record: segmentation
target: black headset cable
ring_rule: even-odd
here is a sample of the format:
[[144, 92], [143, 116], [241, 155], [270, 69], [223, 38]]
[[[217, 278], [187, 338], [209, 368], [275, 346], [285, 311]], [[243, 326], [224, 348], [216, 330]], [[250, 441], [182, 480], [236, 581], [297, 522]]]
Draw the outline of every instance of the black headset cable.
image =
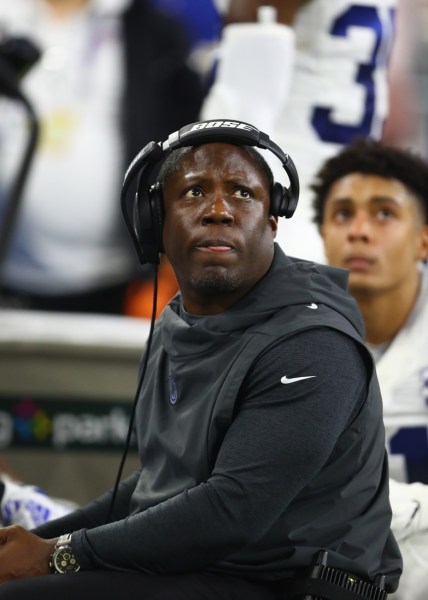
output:
[[114, 488], [112, 494], [110, 505], [105, 523], [109, 523], [112, 513], [127, 456], [130, 446], [138, 401], [144, 380], [147, 368], [148, 360], [150, 352], [157, 310], [158, 280], [158, 264], [154, 264], [154, 268], [153, 283], [154, 281], [153, 298], [153, 304], [152, 311], [149, 334], [147, 341], [142, 368], [141, 374], [133, 402], [126, 440], [124, 450], [122, 454], [121, 460], [116, 477]]

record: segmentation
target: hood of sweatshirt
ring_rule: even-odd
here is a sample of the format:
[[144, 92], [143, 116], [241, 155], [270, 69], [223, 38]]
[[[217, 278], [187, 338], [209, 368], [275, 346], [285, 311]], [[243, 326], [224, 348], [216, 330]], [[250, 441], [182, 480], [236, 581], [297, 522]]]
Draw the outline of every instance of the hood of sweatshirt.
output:
[[364, 325], [357, 304], [347, 290], [348, 275], [346, 270], [322, 265], [301, 259], [292, 258], [285, 255], [276, 243], [274, 257], [271, 267], [263, 278], [238, 302], [223, 313], [196, 318], [190, 325], [180, 316], [183, 306], [180, 292], [173, 298], [160, 317], [159, 324], [162, 334], [162, 342], [168, 354], [172, 357], [197, 354], [224, 343], [224, 336], [236, 334], [266, 320], [284, 308], [299, 305], [324, 305], [342, 315], [364, 339]]

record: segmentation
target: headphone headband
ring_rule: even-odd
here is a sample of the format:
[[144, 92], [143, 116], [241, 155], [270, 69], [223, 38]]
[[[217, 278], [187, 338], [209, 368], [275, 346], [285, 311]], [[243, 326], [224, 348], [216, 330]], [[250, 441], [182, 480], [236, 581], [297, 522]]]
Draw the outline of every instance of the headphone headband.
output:
[[269, 144], [269, 137], [248, 123], [235, 121], [213, 120], [194, 123], [187, 125], [170, 135], [164, 145], [172, 149], [179, 146], [195, 145], [218, 141], [241, 145], [254, 145], [267, 148]]
[[[232, 120], [208, 120], [189, 124], [174, 132], [163, 142], [150, 142], [138, 153], [129, 166], [125, 174], [121, 194], [121, 207], [124, 218], [141, 263], [157, 264], [159, 260], [159, 253], [163, 251], [162, 244], [162, 231], [158, 230], [163, 226], [163, 206], [157, 206], [156, 202], [163, 204], [161, 195], [155, 202], [150, 198], [150, 176], [160, 162], [163, 162], [170, 153], [179, 148], [196, 146], [208, 143], [222, 142], [237, 145], [252, 146], [271, 151], [281, 162], [290, 182], [289, 189], [278, 183], [274, 183], [274, 198], [271, 198], [271, 213], [277, 216], [291, 217], [296, 209], [299, 195], [299, 181], [297, 171], [293, 162], [289, 155], [284, 153], [280, 147], [270, 140], [269, 136], [249, 123]], [[127, 194], [129, 187], [137, 175], [139, 176], [138, 192], [131, 205]]]

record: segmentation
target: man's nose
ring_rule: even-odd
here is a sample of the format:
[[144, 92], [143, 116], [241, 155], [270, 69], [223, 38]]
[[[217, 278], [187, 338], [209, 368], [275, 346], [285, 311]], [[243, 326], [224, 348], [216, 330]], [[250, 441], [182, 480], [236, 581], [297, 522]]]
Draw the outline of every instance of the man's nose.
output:
[[368, 241], [371, 236], [371, 229], [370, 220], [367, 214], [361, 213], [356, 213], [352, 220], [348, 231], [348, 235], [349, 239], [353, 240], [357, 240]]
[[206, 207], [202, 216], [202, 222], [204, 225], [213, 224], [224, 224], [228, 225], [233, 223], [234, 219], [229, 202], [227, 200], [222, 193], [216, 193], [214, 197], [208, 202]]

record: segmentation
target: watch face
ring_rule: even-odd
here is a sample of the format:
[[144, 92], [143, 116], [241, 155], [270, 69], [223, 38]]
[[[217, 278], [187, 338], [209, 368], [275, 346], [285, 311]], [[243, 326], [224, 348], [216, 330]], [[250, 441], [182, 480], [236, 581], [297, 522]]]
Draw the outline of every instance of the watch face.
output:
[[74, 555], [70, 546], [63, 546], [56, 552], [53, 558], [53, 563], [55, 568], [59, 573], [74, 572], [78, 571], [80, 567]]

